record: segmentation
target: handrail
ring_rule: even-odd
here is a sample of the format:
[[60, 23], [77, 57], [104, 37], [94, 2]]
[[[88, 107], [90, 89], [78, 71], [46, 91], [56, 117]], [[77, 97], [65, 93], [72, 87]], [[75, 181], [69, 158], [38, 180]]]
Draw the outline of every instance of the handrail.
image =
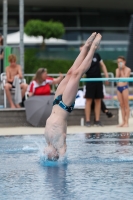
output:
[[[36, 75], [34, 74], [24, 74], [25, 77], [34, 77]], [[48, 76], [53, 76], [58, 77], [60, 75], [58, 74], [54, 73], [56, 74], [52, 73], [53, 74], [49, 73]], [[114, 76], [112, 72], [108, 72], [108, 75], [111, 75], [112, 79]], [[61, 74], [64, 76], [66, 76], [66, 72], [65, 74]], [[102, 77], [104, 74], [105, 73], [101, 73]]]
[[111, 81], [116, 82], [133, 82], [133, 78], [81, 78], [80, 81], [82, 82], [86, 81], [84, 82], [98, 82], [96, 81], [100, 82], [98, 81], [104, 81], [113, 82]]
[[[36, 75], [34, 74], [24, 74], [24, 77], [34, 77]], [[58, 77], [60, 75], [58, 74], [48, 74], [48, 76], [53, 76]], [[61, 74], [64, 76], [66, 76], [66, 74]]]
[[[114, 96], [114, 82], [113, 81], [109, 84], [111, 84], [111, 96]], [[36, 75], [34, 74], [24, 74], [24, 77], [33, 77]], [[60, 75], [55, 73], [55, 75], [53, 72], [52, 74], [48, 74], [48, 76], [57, 77]], [[114, 74], [112, 72], [108, 72], [108, 76], [112, 78], [114, 78]], [[53, 93], [55, 91], [55, 87], [53, 84], [52, 87]], [[83, 83], [81, 80], [81, 85], [83, 86], [85, 84], [83, 80]], [[114, 102], [112, 99], [112, 104], [113, 106]], [[104, 73], [101, 73], [102, 76], [104, 76]], [[66, 76], [66, 74], [63, 74], [63, 76]]]

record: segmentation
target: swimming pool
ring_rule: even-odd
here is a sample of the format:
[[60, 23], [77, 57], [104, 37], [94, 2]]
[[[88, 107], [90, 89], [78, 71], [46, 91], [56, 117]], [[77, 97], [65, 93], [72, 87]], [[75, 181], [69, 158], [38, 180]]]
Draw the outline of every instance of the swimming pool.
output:
[[15, 199], [20, 200], [46, 200], [81, 200], [79, 199], [88, 200], [103, 200], [108, 199], [123, 200], [127, 199], [129, 200], [133, 198], [133, 133], [91, 133], [87, 134], [72, 134], [67, 136], [67, 154], [65, 160], [58, 162], [51, 162], [45, 161], [44, 157], [42, 157], [42, 152], [45, 142], [44, 137], [40, 135], [32, 136], [16, 136], [0, 137], [0, 197], [1, 200], [6, 200], [4, 199], [13, 200]]

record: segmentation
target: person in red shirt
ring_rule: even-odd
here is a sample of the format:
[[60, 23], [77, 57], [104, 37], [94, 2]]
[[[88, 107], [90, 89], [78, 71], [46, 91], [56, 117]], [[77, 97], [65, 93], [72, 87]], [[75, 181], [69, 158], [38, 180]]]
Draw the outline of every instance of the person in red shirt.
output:
[[35, 77], [34, 77], [32, 82], [30, 84], [28, 88], [29, 96], [38, 95], [50, 95], [51, 91], [51, 89], [50, 85], [55, 84], [59, 84], [63, 78], [63, 76], [61, 73], [60, 76], [58, 78], [54, 78], [50, 77], [47, 76], [47, 69], [43, 68], [39, 68], [36, 73]]

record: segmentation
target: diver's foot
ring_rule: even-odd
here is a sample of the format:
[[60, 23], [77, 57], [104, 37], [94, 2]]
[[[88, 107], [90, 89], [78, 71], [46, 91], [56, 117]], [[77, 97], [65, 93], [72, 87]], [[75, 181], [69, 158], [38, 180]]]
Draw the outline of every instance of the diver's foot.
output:
[[92, 43], [92, 47], [96, 49], [99, 47], [100, 42], [102, 38], [101, 34], [98, 33]]
[[88, 47], [89, 48], [92, 44], [92, 43], [96, 36], [96, 32], [92, 33], [91, 35], [86, 41], [84, 46]]

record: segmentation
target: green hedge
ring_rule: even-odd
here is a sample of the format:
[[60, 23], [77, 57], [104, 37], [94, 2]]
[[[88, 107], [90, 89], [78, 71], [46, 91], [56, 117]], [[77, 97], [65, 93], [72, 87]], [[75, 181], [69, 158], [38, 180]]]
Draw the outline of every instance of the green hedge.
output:
[[73, 61], [69, 60], [48, 60], [38, 59], [36, 55], [37, 53], [37, 51], [35, 50], [29, 49], [31, 50], [26, 50], [25, 53], [25, 73], [36, 73], [37, 69], [40, 68], [46, 68], [48, 69], [48, 73], [57, 73], [61, 72], [62, 73], [66, 73], [67, 71], [73, 63]]
[[[57, 73], [61, 72], [62, 73], [66, 73], [72, 64], [73, 64], [74, 60], [61, 60], [57, 59], [53, 60], [43, 59], [39, 59], [37, 56], [37, 50], [33, 49], [26, 49], [25, 52], [25, 73], [36, 73], [37, 69], [40, 68], [46, 68], [48, 69], [48, 73]], [[108, 72], [113, 72], [115, 75], [115, 70], [117, 66], [117, 65], [114, 61], [108, 60], [104, 60], [104, 62], [108, 70]]]
[[111, 60], [104, 60], [104, 62], [107, 68], [108, 72], [112, 72], [115, 76], [115, 72], [117, 67], [117, 63]]

